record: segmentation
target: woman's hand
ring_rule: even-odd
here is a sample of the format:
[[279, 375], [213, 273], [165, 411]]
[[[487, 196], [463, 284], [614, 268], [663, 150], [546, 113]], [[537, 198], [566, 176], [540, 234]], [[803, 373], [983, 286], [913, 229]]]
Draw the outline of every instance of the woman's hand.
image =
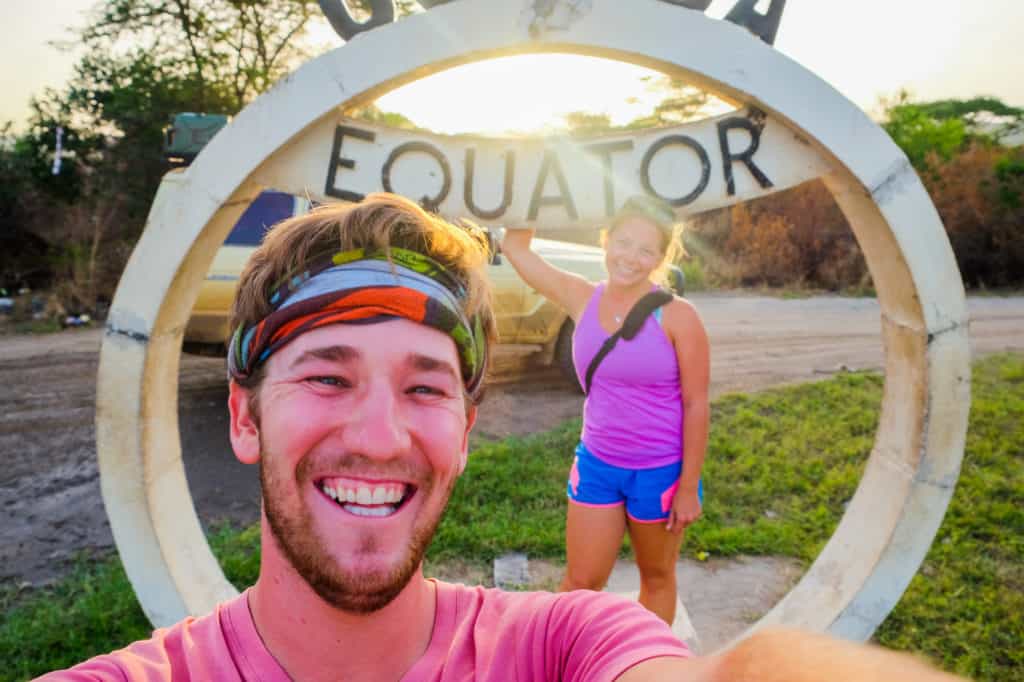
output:
[[510, 253], [515, 254], [528, 250], [535, 232], [535, 228], [520, 228], [505, 228], [501, 237], [501, 249], [503, 253]]
[[667, 531], [678, 534], [700, 517], [702, 512], [702, 506], [696, 490], [687, 490], [681, 487], [675, 492], [666, 526]]

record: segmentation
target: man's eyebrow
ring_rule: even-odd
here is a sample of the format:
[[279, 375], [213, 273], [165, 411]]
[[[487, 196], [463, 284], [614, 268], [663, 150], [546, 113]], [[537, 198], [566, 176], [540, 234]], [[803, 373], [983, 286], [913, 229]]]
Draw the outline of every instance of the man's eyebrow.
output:
[[305, 351], [296, 358], [290, 365], [290, 370], [307, 362], [315, 360], [322, 360], [339, 363], [348, 362], [359, 358], [361, 355], [360, 351], [353, 347], [346, 345], [334, 345], [310, 349]]
[[432, 356], [416, 353], [411, 353], [408, 357], [408, 362], [414, 369], [422, 371], [439, 372], [447, 374], [457, 382], [462, 381], [459, 373], [453, 365], [449, 362]]

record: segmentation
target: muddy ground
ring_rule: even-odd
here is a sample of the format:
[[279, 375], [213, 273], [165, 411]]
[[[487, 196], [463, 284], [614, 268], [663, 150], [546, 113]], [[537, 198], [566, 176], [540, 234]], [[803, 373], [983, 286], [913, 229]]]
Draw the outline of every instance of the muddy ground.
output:
[[[45, 336], [0, 336], [0, 575], [0, 584], [46, 584], [63, 574], [76, 552], [105, 553], [113, 549], [112, 539], [101, 501], [95, 451], [93, 416], [96, 368], [102, 330], [83, 330]], [[821, 379], [845, 369], [881, 368], [882, 359], [878, 308], [875, 300], [820, 297], [793, 300], [731, 295], [699, 295], [692, 297], [704, 319], [712, 341], [712, 393], [754, 390], [781, 384]], [[255, 468], [236, 463], [227, 440], [226, 389], [222, 359], [186, 355], [181, 367], [179, 409], [184, 457], [196, 507], [204, 525], [220, 520], [248, 523], [258, 519], [258, 486]], [[534, 371], [524, 376], [503, 375], [492, 389], [478, 419], [477, 437], [498, 438], [547, 429], [580, 413], [581, 397], [554, 371]], [[975, 354], [1024, 349], [1024, 297], [971, 299], [972, 345]]]

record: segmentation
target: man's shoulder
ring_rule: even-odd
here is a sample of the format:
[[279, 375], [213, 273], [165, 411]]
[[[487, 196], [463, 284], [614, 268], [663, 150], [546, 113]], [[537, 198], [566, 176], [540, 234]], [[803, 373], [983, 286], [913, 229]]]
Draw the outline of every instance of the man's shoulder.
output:
[[181, 678], [185, 670], [192, 678], [200, 671], [202, 678], [223, 680], [242, 679], [236, 660], [240, 652], [246, 645], [246, 618], [251, 625], [245, 593], [218, 605], [211, 613], [198, 617], [188, 617], [172, 625], [155, 630], [150, 638], [134, 642], [119, 650], [89, 659], [67, 670], [51, 673], [40, 679], [50, 682], [58, 680], [124, 680], [128, 679], [173, 680]]
[[507, 679], [612, 679], [639, 662], [657, 656], [687, 657], [688, 650], [662, 621], [634, 601], [615, 594], [582, 590], [564, 593], [503, 591], [499, 589], [440, 584], [438, 609], [451, 615], [451, 621], [441, 612], [434, 635], [445, 640], [444, 657], [449, 667], [461, 664], [465, 670], [505, 671]]
[[450, 600], [459, 620], [472, 619], [502, 629], [519, 627], [526, 623], [544, 622], [547, 626], [556, 626], [560, 629], [578, 630], [585, 627], [598, 630], [617, 627], [624, 623], [643, 626], [647, 624], [656, 629], [664, 624], [635, 601], [614, 593], [584, 590], [556, 593], [545, 591], [509, 591], [493, 588], [444, 583], [441, 592]]

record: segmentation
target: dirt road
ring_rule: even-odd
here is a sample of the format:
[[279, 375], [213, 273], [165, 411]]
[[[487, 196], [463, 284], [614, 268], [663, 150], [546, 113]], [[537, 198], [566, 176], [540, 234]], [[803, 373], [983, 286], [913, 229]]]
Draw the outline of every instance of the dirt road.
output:
[[[112, 539], [101, 501], [95, 451], [93, 412], [100, 329], [41, 336], [0, 336], [0, 463], [0, 582], [43, 584], [61, 575], [76, 552], [110, 552]], [[698, 295], [693, 297], [712, 338], [712, 394], [759, 389], [775, 385], [819, 379], [843, 369], [881, 368], [878, 304], [874, 300], [821, 297], [793, 300], [727, 295]], [[227, 440], [226, 392], [222, 359], [185, 356], [181, 367], [179, 413], [186, 468], [199, 514], [205, 525], [222, 518], [245, 523], [255, 521], [259, 512], [256, 469], [236, 463]], [[477, 437], [497, 438], [547, 429], [580, 413], [582, 398], [554, 372], [541, 372], [512, 380], [506, 376], [492, 388], [478, 420]], [[972, 345], [975, 354], [1024, 349], [1024, 297], [971, 299]]]

